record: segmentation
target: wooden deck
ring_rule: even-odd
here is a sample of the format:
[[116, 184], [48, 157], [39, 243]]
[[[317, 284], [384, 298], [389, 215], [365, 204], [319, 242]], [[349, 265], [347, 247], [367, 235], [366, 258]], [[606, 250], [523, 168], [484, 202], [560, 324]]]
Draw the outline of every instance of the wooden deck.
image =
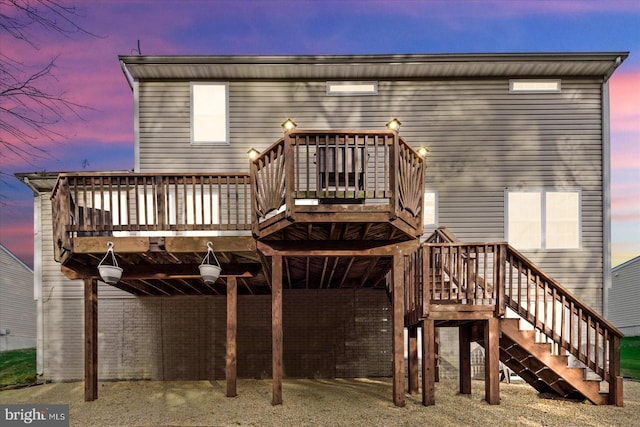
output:
[[[460, 327], [461, 393], [470, 393], [470, 342], [479, 342], [486, 348], [486, 400], [491, 404], [499, 403], [499, 360], [520, 370], [524, 379], [553, 392], [579, 393], [594, 403], [623, 404], [618, 352], [620, 332], [505, 242], [461, 242], [442, 227], [421, 245], [425, 161], [394, 131], [297, 131], [289, 132], [251, 162], [249, 174], [211, 174], [61, 173], [52, 195], [55, 258], [68, 278], [85, 280], [86, 400], [97, 399], [97, 266], [111, 241], [124, 275], [115, 286], [136, 295], [227, 295], [227, 396], [235, 395], [237, 294], [272, 294], [273, 405], [282, 403], [282, 292], [287, 289], [386, 288], [392, 303], [394, 404], [404, 405], [406, 369], [411, 393], [418, 391], [418, 326], [422, 332], [422, 389], [424, 405], [434, 404], [433, 386], [436, 376], [436, 326]], [[605, 399], [598, 388], [577, 381], [575, 371], [558, 368], [569, 354], [610, 384]], [[207, 242], [211, 242], [223, 270], [215, 284], [203, 283], [197, 269], [207, 250]], [[532, 334], [522, 333], [509, 322], [502, 321], [509, 310], [521, 316], [549, 344], [545, 354]], [[409, 366], [404, 362], [404, 328], [409, 328]], [[542, 364], [534, 369], [530, 361], [534, 359]]]
[[[405, 256], [405, 323], [410, 329], [419, 325], [428, 331], [435, 326], [459, 327], [460, 331], [461, 359], [461, 394], [470, 389], [469, 343], [475, 341], [485, 346], [487, 382], [486, 398], [489, 403], [496, 403], [497, 367], [498, 359], [518, 373], [526, 381], [540, 391], [555, 393], [565, 397], [581, 397], [595, 404], [609, 404], [622, 405], [622, 384], [619, 362], [620, 331], [507, 243], [501, 242], [468, 243], [459, 241], [443, 227], [437, 231], [410, 256]], [[586, 369], [600, 377], [598, 381], [586, 380]], [[575, 358], [581, 367], [568, 367], [569, 356]], [[417, 354], [413, 354], [409, 362], [417, 365]], [[600, 390], [600, 382], [608, 383], [608, 390]], [[435, 340], [435, 334], [422, 338]], [[431, 396], [425, 398], [426, 403], [434, 400]], [[508, 310], [513, 318], [505, 318]]]

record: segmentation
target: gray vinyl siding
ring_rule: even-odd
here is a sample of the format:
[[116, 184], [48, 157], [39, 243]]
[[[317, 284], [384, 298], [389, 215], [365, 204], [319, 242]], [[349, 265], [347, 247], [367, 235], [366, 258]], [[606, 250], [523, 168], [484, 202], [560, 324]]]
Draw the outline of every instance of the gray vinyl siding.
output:
[[612, 287], [609, 291], [609, 298], [608, 302], [609, 320], [617, 327], [627, 334], [632, 335], [640, 335], [640, 312], [638, 308], [640, 305], [640, 255], [632, 260], [612, 269]]
[[[27, 338], [34, 339], [36, 335], [36, 304], [34, 300], [33, 283], [33, 271], [17, 258], [4, 246], [0, 245], [0, 329], [10, 329], [9, 338]], [[1, 339], [7, 339], [4, 335]]]
[[229, 81], [230, 144], [197, 146], [190, 144], [189, 81], [140, 82], [138, 107], [140, 172], [248, 172], [247, 150], [252, 147], [263, 150], [283, 135], [279, 124], [288, 117], [294, 118], [300, 129], [383, 129], [389, 118], [398, 117], [402, 122], [401, 135], [416, 148], [425, 144], [429, 149], [426, 189], [438, 191], [438, 221], [465, 241], [505, 240], [504, 211], [504, 192], [506, 188], [529, 189], [580, 189], [582, 197], [582, 248], [575, 250], [525, 252], [527, 256], [598, 311], [602, 311], [603, 249], [602, 86], [600, 81], [583, 79], [562, 79], [562, 93], [509, 94], [509, 79], [414, 81], [378, 81], [378, 96], [326, 96], [326, 81]]
[[[40, 215], [41, 221], [41, 258], [33, 261], [41, 264], [44, 326], [43, 335], [44, 379], [55, 381], [78, 379], [83, 378], [83, 366], [84, 360], [83, 345], [84, 323], [84, 295], [83, 280], [71, 280], [62, 275], [60, 264], [54, 260], [53, 245], [52, 212], [51, 208], [50, 193], [43, 193], [38, 196], [41, 209]], [[101, 306], [109, 307], [111, 301], [134, 298], [133, 296], [118, 289], [100, 282], [98, 291]]]
[[[53, 243], [52, 213], [51, 208], [50, 193], [41, 194], [42, 212], [42, 239], [43, 243], [42, 254], [42, 278], [43, 288], [42, 292], [45, 303], [53, 299], [84, 299], [84, 289], [82, 280], [71, 280], [65, 277], [61, 272], [61, 265], [54, 260]], [[132, 298], [132, 295], [112, 286], [99, 282], [98, 292], [100, 298]]]

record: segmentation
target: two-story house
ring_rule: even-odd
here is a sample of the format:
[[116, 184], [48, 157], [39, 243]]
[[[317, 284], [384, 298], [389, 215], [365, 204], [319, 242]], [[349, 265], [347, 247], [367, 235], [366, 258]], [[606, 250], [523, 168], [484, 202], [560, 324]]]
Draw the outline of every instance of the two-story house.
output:
[[[49, 380], [84, 378], [86, 400], [97, 399], [97, 378], [200, 379], [226, 378], [228, 396], [236, 395], [236, 377], [273, 377], [273, 404], [281, 403], [283, 377], [393, 376], [393, 403], [403, 406], [405, 393], [423, 391], [423, 404], [433, 404], [437, 367], [436, 328], [459, 328], [460, 393], [471, 393], [470, 344], [477, 341], [485, 348], [485, 398], [491, 404], [499, 403], [499, 360], [540, 391], [585, 398], [596, 404], [622, 404], [622, 382], [619, 373], [619, 331], [601, 317], [604, 290], [610, 282], [608, 78], [629, 54], [613, 53], [562, 53], [314, 56], [122, 56], [119, 61], [134, 98], [135, 171], [131, 172], [19, 174], [36, 191], [37, 244], [42, 247], [38, 283], [47, 299], [41, 306], [44, 319], [43, 374]], [[122, 276], [100, 279], [98, 266], [111, 263], [114, 253]], [[220, 266], [219, 276], [200, 276], [201, 263]], [[408, 333], [408, 357], [405, 363], [405, 329]], [[585, 380], [587, 370], [598, 379]]]

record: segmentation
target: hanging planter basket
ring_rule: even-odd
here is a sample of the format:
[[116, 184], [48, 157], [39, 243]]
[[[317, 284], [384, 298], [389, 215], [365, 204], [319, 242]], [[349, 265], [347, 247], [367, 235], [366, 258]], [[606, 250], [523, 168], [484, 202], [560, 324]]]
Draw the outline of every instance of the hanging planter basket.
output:
[[218, 260], [213, 250], [213, 246], [211, 242], [207, 242], [207, 253], [199, 267], [201, 277], [205, 283], [210, 284], [215, 283], [219, 276], [221, 271], [221, 268]]
[[118, 283], [122, 276], [123, 269], [119, 267], [113, 250], [113, 246], [114, 246], [112, 242], [108, 242], [108, 248], [107, 252], [103, 258], [100, 262], [98, 268], [101, 278], [105, 283], [109, 284], [114, 285]]

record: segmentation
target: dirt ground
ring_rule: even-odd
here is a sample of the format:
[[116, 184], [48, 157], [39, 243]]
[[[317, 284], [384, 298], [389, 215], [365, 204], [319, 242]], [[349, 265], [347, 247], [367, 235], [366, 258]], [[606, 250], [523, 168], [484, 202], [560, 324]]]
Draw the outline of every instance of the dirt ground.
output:
[[637, 425], [640, 418], [640, 382], [624, 381], [625, 406], [621, 408], [541, 398], [534, 389], [523, 383], [501, 384], [501, 404], [493, 407], [484, 402], [484, 382], [473, 382], [472, 397], [457, 395], [457, 381], [443, 381], [436, 385], [436, 406], [422, 407], [420, 395], [407, 396], [405, 408], [398, 408], [391, 403], [392, 385], [388, 379], [333, 379], [329, 380], [285, 380], [283, 387], [283, 405], [271, 406], [271, 380], [238, 380], [238, 397], [230, 398], [224, 397], [224, 381], [159, 382], [151, 381], [99, 383], [99, 399], [93, 402], [83, 402], [83, 383], [56, 383], [0, 392], [0, 404], [29, 403], [68, 403], [70, 407], [70, 421], [72, 426], [332, 426], [475, 426], [628, 426]]

